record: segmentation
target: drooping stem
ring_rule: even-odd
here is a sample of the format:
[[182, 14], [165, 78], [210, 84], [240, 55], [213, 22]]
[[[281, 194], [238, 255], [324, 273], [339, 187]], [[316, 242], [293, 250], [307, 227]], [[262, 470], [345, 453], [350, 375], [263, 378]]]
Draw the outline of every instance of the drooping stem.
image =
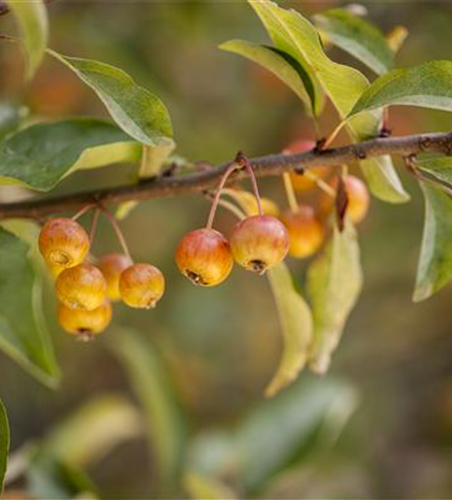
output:
[[322, 146], [322, 150], [328, 149], [328, 148], [334, 140], [345, 125], [347, 122], [346, 120], [342, 120], [337, 126], [325, 141]]
[[221, 197], [222, 191], [230, 175], [239, 167], [236, 162], [232, 162], [226, 169], [221, 179], [217, 189], [212, 203], [207, 222], [206, 227], [208, 229], [212, 229], [215, 216], [218, 206]]
[[110, 223], [116, 235], [124, 254], [132, 261], [132, 258], [125, 238], [119, 225], [117, 221], [110, 211], [105, 208], [104, 207], [103, 212], [109, 220]]
[[93, 208], [93, 206], [92, 204], [88, 204], [77, 212], [70, 218], [74, 221], [76, 221], [86, 213]]
[[[290, 173], [284, 171], [283, 178], [284, 186], [289, 207], [292, 213], [297, 213], [299, 209], [297, 200]], [[302, 174], [305, 175], [307, 174]]]
[[100, 208], [96, 209], [92, 217], [91, 224], [90, 232], [89, 237], [91, 245], [92, 244], [94, 240], [95, 235], [101, 210]]

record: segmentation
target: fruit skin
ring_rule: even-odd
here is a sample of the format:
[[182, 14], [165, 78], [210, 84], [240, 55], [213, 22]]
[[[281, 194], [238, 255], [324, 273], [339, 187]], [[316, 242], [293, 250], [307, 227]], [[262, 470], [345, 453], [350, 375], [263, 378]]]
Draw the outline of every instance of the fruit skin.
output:
[[283, 223], [274, 217], [263, 215], [258, 215], [247, 218], [237, 223], [231, 232], [230, 243], [232, 254], [237, 263], [248, 270], [262, 274], [267, 270], [283, 260], [287, 255], [289, 248], [289, 237], [288, 232]]
[[107, 284], [105, 279], [100, 270], [93, 265], [84, 263], [69, 269], [64, 270], [58, 277], [55, 284], [56, 292], [58, 299], [69, 308], [74, 309], [79, 309], [91, 311], [97, 308], [103, 303], [106, 298], [107, 290]]
[[60, 303], [58, 308], [57, 315], [58, 321], [61, 327], [67, 332], [71, 334], [76, 335], [82, 340], [90, 340], [93, 336], [102, 332], [109, 326], [112, 316], [112, 307], [109, 301], [105, 300], [100, 306], [93, 310], [89, 311], [77, 309], [72, 309]]
[[224, 281], [229, 275], [233, 266], [233, 259], [229, 243], [225, 237], [219, 232], [213, 229], [204, 228], [191, 231], [185, 235], [178, 245], [176, 252], [176, 262], [180, 271], [195, 284], [202, 286], [209, 287], [217, 285]]
[[289, 253], [292, 257], [299, 258], [305, 258], [314, 254], [320, 248], [325, 236], [325, 232], [322, 223], [316, 219], [314, 210], [311, 206], [305, 205], [300, 205], [297, 213], [287, 212], [283, 215], [282, 220], [288, 230], [290, 243]]
[[[344, 176], [345, 189], [348, 197], [348, 203], [346, 213], [349, 216], [353, 223], [358, 224], [366, 217], [370, 206], [370, 196], [367, 188], [364, 182], [360, 179], [351, 175]], [[319, 200], [319, 210], [323, 216], [329, 216], [334, 209], [334, 198], [326, 193], [323, 192]], [[337, 187], [338, 181], [335, 179], [329, 183], [335, 190]]]
[[68, 218], [57, 218], [47, 221], [44, 225], [40, 233], [39, 240], [39, 248], [42, 255], [46, 262], [52, 266], [60, 266], [66, 268], [70, 268], [82, 263], [88, 253], [90, 245], [90, 240], [88, 235], [84, 228], [75, 221]]
[[121, 273], [119, 284], [120, 295], [122, 300], [129, 306], [135, 308], [153, 308], [163, 295], [165, 290], [165, 280], [163, 275], [159, 269], [150, 264], [142, 263], [138, 263], [130, 266]]
[[108, 254], [101, 257], [99, 261], [98, 266], [102, 273], [107, 283], [107, 295], [110, 300], [117, 301], [121, 299], [121, 296], [119, 288], [119, 282], [121, 274], [123, 271], [132, 265], [132, 260], [128, 255], [122, 254]]
[[[315, 178], [323, 179], [327, 178], [330, 173], [330, 167], [319, 166], [308, 169], [308, 174], [300, 174], [293, 172], [290, 174], [293, 187], [297, 192], [306, 192], [316, 187], [316, 182]], [[284, 150], [284, 154], [295, 154], [309, 151], [315, 148], [316, 144], [314, 141], [310, 140], [299, 139], [288, 144]]]

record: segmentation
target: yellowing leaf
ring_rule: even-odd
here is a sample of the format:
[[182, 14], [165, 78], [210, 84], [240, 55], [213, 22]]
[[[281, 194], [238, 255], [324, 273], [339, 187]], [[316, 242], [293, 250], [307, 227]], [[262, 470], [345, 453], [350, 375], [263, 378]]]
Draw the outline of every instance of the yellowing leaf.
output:
[[322, 256], [312, 263], [308, 271], [308, 291], [312, 304], [314, 319], [314, 337], [310, 352], [310, 366], [314, 372], [322, 374], [327, 371], [331, 361], [331, 356], [338, 345], [348, 316], [355, 304], [362, 287], [362, 273], [360, 263], [359, 249], [355, 230], [350, 221], [346, 221], [345, 229], [341, 232], [335, 227], [332, 239]]
[[284, 340], [283, 347], [283, 352], [279, 367], [265, 391], [266, 396], [271, 397], [296, 379], [298, 375], [305, 365], [307, 360], [309, 346], [312, 340], [313, 326], [310, 308], [299, 293], [295, 290], [291, 274], [285, 263], [281, 263], [271, 269], [267, 273], [278, 310]]
[[28, 57], [28, 66], [27, 75], [30, 79], [34, 74], [42, 61], [48, 41], [48, 21], [46, 8], [42, 0], [33, 0], [29, 1], [19, 0], [6, 0], [18, 20], [25, 47]]

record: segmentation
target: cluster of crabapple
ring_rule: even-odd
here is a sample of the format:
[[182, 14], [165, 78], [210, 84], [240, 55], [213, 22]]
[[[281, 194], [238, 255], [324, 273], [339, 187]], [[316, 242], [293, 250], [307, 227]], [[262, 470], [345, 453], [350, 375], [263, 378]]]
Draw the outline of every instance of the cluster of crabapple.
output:
[[[306, 203], [294, 204], [281, 217], [288, 230], [290, 238], [290, 248], [289, 253], [292, 257], [301, 259], [310, 257], [317, 252], [327, 237], [326, 222], [334, 211], [338, 185], [338, 176], [330, 178], [332, 173], [329, 167], [321, 166], [312, 168], [301, 175], [293, 171], [290, 175], [290, 182], [293, 190], [300, 194], [306, 194], [316, 188], [320, 188], [320, 195], [314, 205]], [[356, 176], [348, 174], [342, 176], [347, 199], [346, 215], [355, 225], [363, 221], [368, 212], [370, 204], [370, 195], [364, 182]], [[288, 154], [295, 154], [313, 150], [316, 145], [314, 141], [308, 140], [297, 140], [288, 145], [284, 152]]]
[[96, 261], [89, 254], [92, 239], [81, 225], [72, 218], [56, 218], [48, 221], [43, 225], [39, 238], [39, 249], [51, 272], [55, 279], [55, 291], [59, 302], [58, 311], [58, 320], [62, 328], [82, 340], [88, 340], [108, 327], [112, 317], [112, 302], [121, 300], [131, 308], [153, 308], [164, 293], [165, 281], [162, 273], [153, 265], [145, 263], [133, 263], [128, 252], [107, 254]]
[[[228, 277], [232, 269], [234, 261], [247, 270], [261, 274], [283, 260], [288, 254], [295, 258], [303, 259], [311, 256], [319, 250], [326, 238], [326, 221], [334, 211], [338, 182], [338, 178], [328, 179], [331, 173], [329, 167], [316, 167], [303, 174], [292, 173], [288, 176], [288, 193], [290, 209], [280, 215], [278, 207], [272, 200], [259, 197], [255, 176], [249, 162], [241, 156], [237, 158], [235, 168], [242, 167], [244, 162], [249, 172], [253, 185], [254, 194], [244, 191], [235, 191], [235, 199], [248, 215], [234, 226], [228, 240], [223, 234], [211, 227], [221, 193], [232, 192], [224, 188], [227, 178], [235, 170], [233, 165], [225, 172], [215, 197], [206, 227], [194, 230], [185, 235], [178, 245], [176, 252], [176, 262], [181, 272], [195, 284], [207, 287], [218, 285]], [[346, 215], [356, 224], [364, 220], [369, 208], [370, 198], [365, 184], [357, 177], [350, 175], [342, 175], [347, 198]], [[313, 189], [320, 186], [321, 192], [316, 208], [310, 204], [297, 204], [295, 192], [303, 193]], [[292, 143], [283, 151], [288, 155], [312, 150], [316, 145], [313, 141], [299, 140]]]

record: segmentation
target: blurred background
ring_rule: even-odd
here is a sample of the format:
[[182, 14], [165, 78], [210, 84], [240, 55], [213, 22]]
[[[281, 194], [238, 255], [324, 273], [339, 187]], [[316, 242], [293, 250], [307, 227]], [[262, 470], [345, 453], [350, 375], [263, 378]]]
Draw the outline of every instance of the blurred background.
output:
[[[413, 198], [410, 204], [391, 206], [373, 199], [370, 215], [359, 228], [365, 281], [363, 293], [349, 321], [328, 375], [320, 381], [303, 372], [300, 383], [282, 396], [297, 418], [312, 411], [309, 387], [328, 387], [349, 401], [350, 419], [332, 446], [313, 445], [310, 438], [296, 454], [291, 451], [272, 478], [247, 487], [230, 481], [237, 494], [268, 498], [452, 498], [452, 290], [450, 286], [425, 303], [414, 305], [411, 300], [423, 223], [423, 205], [418, 187], [399, 165], [403, 181]], [[49, 435], [56, 425], [93, 398], [113, 392], [135, 401], [133, 385], [117, 355], [125, 325], [141, 333], [139, 338], [151, 344], [170, 377], [183, 418], [185, 439], [196, 439], [215, 429], [237, 429], [263, 405], [263, 390], [277, 366], [281, 352], [281, 337], [276, 311], [267, 281], [236, 268], [227, 282], [214, 289], [195, 288], [177, 272], [172, 253], [184, 232], [204, 225], [209, 205], [201, 196], [143, 202], [121, 223], [135, 260], [156, 263], [167, 277], [168, 291], [157, 310], [140, 312], [117, 305], [114, 324], [103, 337], [84, 345], [63, 334], [54, 321], [54, 302], [50, 286], [46, 292], [46, 305], [63, 374], [61, 386], [56, 392], [41, 386], [0, 353], [0, 385], [11, 423], [12, 451]], [[133, 2], [56, 0], [49, 5], [52, 47], [65, 54], [102, 60], [124, 69], [138, 82], [160, 96], [171, 112], [179, 154], [191, 160], [229, 161], [240, 148], [250, 156], [280, 151], [291, 139], [314, 137], [299, 100], [275, 78], [253, 64], [217, 49], [219, 43], [236, 37], [266, 43], [266, 35], [253, 11], [243, 2]], [[0, 44], [0, 99], [20, 102], [29, 107], [33, 115], [56, 119], [77, 115], [108, 116], [98, 98], [61, 65], [48, 59], [30, 86], [22, 86], [22, 61], [16, 48], [6, 43]], [[404, 24], [411, 34], [397, 57], [401, 66], [450, 57], [452, 6], [449, 2], [367, 2], [370, 19], [388, 33], [396, 24]], [[87, 472], [104, 498], [163, 498], [157, 486], [155, 456], [149, 452], [142, 435], [118, 445], [109, 455], [88, 465]], [[395, 108], [390, 115], [390, 127], [395, 135], [451, 129], [451, 114], [411, 108]], [[133, 179], [134, 167], [125, 165], [76, 174], [59, 185], [58, 192], [118, 184]], [[120, 250], [108, 223], [102, 220], [94, 248], [98, 254]], [[260, 182], [262, 192], [285, 206], [282, 183], [276, 178]], [[307, 16], [343, 2], [288, 2]], [[214, 464], [217, 440], [208, 445], [197, 444], [191, 452]], [[249, 440], [251, 462], [262, 460], [259, 445], [261, 435], [257, 419], [255, 441]], [[328, 109], [321, 123], [324, 136], [338, 123], [333, 109]], [[329, 54], [335, 60], [354, 65], [370, 76], [364, 67], [335, 48]], [[275, 413], [273, 422], [276, 439], [292, 431]], [[227, 233], [234, 221], [229, 213], [219, 212], [217, 227]], [[290, 261], [295, 276], [302, 284], [306, 264]], [[5, 33], [13, 27], [11, 16], [0, 17], [0, 30]], [[4, 200], [17, 194], [4, 186], [0, 193]], [[277, 445], [266, 452], [277, 455], [281, 451]]]

